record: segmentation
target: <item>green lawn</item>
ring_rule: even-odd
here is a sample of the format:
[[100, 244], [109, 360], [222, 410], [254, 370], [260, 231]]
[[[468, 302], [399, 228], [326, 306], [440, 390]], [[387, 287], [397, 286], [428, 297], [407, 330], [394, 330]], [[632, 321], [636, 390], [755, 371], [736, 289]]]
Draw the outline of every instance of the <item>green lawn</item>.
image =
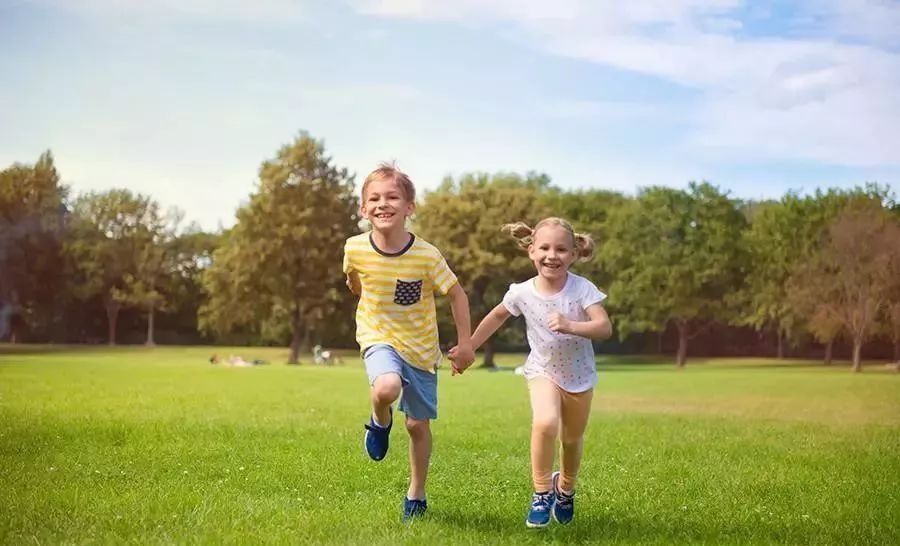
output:
[[[668, 364], [600, 358], [601, 380], [588, 433], [575, 522], [541, 531], [527, 530], [522, 523], [530, 494], [528, 444], [530, 415], [523, 379], [510, 372], [472, 371], [459, 378], [440, 372], [440, 419], [434, 423], [435, 441], [427, 517], [408, 527], [398, 521], [408, 470], [405, 431], [396, 427], [389, 458], [377, 464], [366, 459], [362, 446], [362, 426], [368, 411], [366, 378], [354, 354], [340, 367], [284, 366], [285, 350], [234, 349], [246, 358], [268, 358], [274, 364], [255, 368], [225, 368], [208, 365], [211, 348], [0, 348], [0, 544], [92, 543], [137, 543], [539, 544], [550, 543], [673, 544], [697, 543], [900, 544], [900, 377], [875, 365], [855, 376], [845, 365], [826, 368], [810, 363], [755, 360], [690, 361], [680, 373]], [[501, 362], [510, 368], [522, 360], [522, 355], [502, 355]]]

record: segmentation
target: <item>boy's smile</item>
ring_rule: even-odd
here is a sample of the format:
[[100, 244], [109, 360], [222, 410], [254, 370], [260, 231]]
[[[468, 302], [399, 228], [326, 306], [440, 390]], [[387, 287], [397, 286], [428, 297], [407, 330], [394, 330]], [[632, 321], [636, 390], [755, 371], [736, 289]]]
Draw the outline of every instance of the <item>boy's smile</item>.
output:
[[412, 214], [415, 204], [408, 200], [399, 184], [393, 180], [376, 180], [369, 183], [361, 208], [361, 215], [372, 223], [374, 229], [381, 231], [392, 231], [396, 229], [404, 229], [406, 217]]

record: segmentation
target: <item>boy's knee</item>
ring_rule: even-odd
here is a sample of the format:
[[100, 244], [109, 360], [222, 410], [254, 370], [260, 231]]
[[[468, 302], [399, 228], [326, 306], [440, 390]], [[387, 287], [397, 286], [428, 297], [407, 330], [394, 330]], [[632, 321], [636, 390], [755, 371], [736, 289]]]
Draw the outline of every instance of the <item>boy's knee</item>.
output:
[[372, 397], [380, 402], [387, 403], [392, 402], [398, 398], [402, 388], [402, 382], [399, 375], [392, 373], [388, 373], [380, 376], [376, 379], [372, 387]]
[[410, 418], [407, 418], [405, 424], [406, 424], [406, 428], [410, 436], [415, 437], [426, 435], [430, 429], [430, 420], [422, 420]]

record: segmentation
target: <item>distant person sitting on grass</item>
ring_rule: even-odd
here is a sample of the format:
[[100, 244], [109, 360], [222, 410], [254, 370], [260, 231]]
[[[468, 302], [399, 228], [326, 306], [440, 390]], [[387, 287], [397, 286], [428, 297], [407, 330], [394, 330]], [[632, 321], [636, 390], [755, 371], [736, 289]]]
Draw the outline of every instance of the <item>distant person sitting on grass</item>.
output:
[[[531, 460], [534, 491], [526, 522], [528, 528], [546, 527], [552, 518], [565, 525], [574, 518], [574, 500], [576, 480], [582, 457], [583, 436], [590, 413], [592, 396], [597, 377], [592, 339], [607, 339], [611, 334], [611, 323], [601, 303], [606, 297], [591, 281], [567, 271], [577, 259], [587, 260], [592, 256], [594, 244], [589, 236], [574, 232], [569, 223], [558, 218], [546, 218], [532, 229], [521, 222], [504, 226], [527, 252], [537, 271], [537, 276], [518, 284], [511, 284], [502, 301], [480, 323], [472, 337], [472, 346], [477, 349], [498, 330], [509, 317], [524, 315], [530, 352], [523, 369], [529, 387], [533, 418], [531, 436]], [[552, 473], [556, 438], [561, 438], [560, 471]], [[454, 370], [460, 373], [466, 369], [461, 366]], [[457, 349], [449, 351], [452, 359]]]
[[[249, 361], [240, 356], [230, 355], [226, 362], [228, 366], [237, 367], [248, 367], [267, 364], [269, 363], [267, 361], [260, 359], [256, 359]], [[217, 354], [213, 354], [208, 361], [212, 364], [219, 364], [221, 361]]]
[[406, 230], [406, 220], [415, 210], [415, 188], [409, 177], [394, 166], [382, 165], [367, 176], [362, 188], [361, 215], [372, 224], [372, 231], [348, 239], [345, 243], [343, 267], [349, 289], [360, 298], [356, 314], [356, 334], [369, 380], [372, 414], [365, 428], [365, 447], [370, 458], [380, 462], [387, 453], [393, 420], [392, 405], [403, 392], [398, 407], [406, 416], [405, 423], [410, 439], [410, 483], [403, 502], [402, 520], [407, 521], [424, 514], [427, 508], [425, 486], [432, 446], [430, 420], [437, 418], [437, 367], [443, 356], [439, 345], [434, 292], [448, 295], [459, 342], [456, 355], [458, 365], [469, 366], [474, 358], [470, 345], [470, 316], [467, 296], [438, 249]]

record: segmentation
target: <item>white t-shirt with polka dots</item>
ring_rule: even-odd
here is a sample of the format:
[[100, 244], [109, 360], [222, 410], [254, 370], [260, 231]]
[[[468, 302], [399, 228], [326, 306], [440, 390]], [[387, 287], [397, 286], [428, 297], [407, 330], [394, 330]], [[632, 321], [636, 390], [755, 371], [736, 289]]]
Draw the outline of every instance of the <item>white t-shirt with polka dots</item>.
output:
[[512, 316], [525, 315], [528, 344], [531, 350], [524, 366], [524, 375], [529, 380], [538, 376], [547, 377], [568, 392], [578, 393], [591, 389], [597, 381], [593, 347], [589, 339], [579, 336], [552, 332], [548, 326], [549, 315], [556, 311], [573, 321], [589, 321], [586, 310], [589, 306], [603, 301], [607, 297], [593, 283], [582, 277], [569, 272], [563, 289], [554, 295], [546, 296], [539, 294], [535, 287], [535, 277], [524, 282], [511, 284], [502, 302]]

